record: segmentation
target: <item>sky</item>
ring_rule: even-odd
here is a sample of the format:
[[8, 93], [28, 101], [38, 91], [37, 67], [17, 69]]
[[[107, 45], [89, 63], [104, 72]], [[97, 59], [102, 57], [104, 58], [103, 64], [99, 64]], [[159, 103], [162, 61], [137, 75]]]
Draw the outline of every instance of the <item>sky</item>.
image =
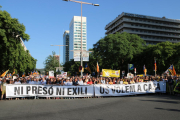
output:
[[[36, 68], [44, 68], [44, 62], [46, 58], [50, 55], [52, 55], [52, 50], [59, 54], [59, 47], [55, 46], [49, 46], [52, 45], [63, 45], [63, 34], [65, 30], [69, 30], [69, 24], [73, 17], [74, 16], [81, 16], [81, 8], [80, 4], [72, 2], [67, 2], [60, 0], [0, 0], [0, 5], [2, 6], [1, 10], [5, 10], [10, 13], [12, 18], [18, 18], [19, 22], [25, 25], [26, 29], [26, 33], [30, 35], [30, 39], [28, 42], [24, 42], [31, 55], [36, 59], [37, 59], [37, 63]], [[179, 14], [180, 9], [179, 4], [180, 6], [180, 0], [84, 0], [82, 1], [101, 5], [98, 7], [90, 5], [83, 5], [83, 16], [87, 17], [87, 49], [92, 48], [95, 43], [102, 38], [105, 37], [105, 26], [123, 12], [152, 16], [161, 17], [165, 16], [166, 18], [175, 19], [180, 19], [180, 12]], [[61, 46], [60, 53], [60, 62], [63, 63], [63, 49]]]

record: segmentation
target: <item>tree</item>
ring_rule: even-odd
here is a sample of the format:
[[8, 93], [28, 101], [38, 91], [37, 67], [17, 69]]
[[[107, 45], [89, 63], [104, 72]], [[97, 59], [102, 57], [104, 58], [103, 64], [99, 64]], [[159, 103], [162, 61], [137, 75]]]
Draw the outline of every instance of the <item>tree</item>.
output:
[[132, 57], [136, 54], [140, 54], [143, 51], [145, 43], [138, 35], [130, 34], [125, 32], [121, 34], [120, 33], [112, 34], [110, 34], [101, 39], [95, 44], [94, 43], [93, 49], [94, 53], [92, 53], [99, 63], [100, 67], [100, 68], [109, 69], [125, 69], [128, 63], [129, 62], [134, 58]]
[[[20, 75], [24, 72], [28, 72], [32, 70], [36, 67], [36, 62], [37, 60], [33, 58], [30, 54], [25, 51], [21, 44], [21, 40], [20, 40], [21, 38], [24, 42], [29, 40], [30, 39], [29, 35], [25, 33], [25, 27], [23, 24], [19, 23], [18, 19], [14, 18], [11, 18], [10, 14], [8, 12], [0, 10], [0, 52], [1, 59], [0, 60], [0, 71], [2, 72], [8, 69], [12, 72], [13, 72], [15, 68]], [[33, 67], [28, 67], [30, 66], [27, 64], [30, 63], [32, 63], [33, 64], [29, 65]], [[28, 61], [28, 63], [26, 62]]]
[[[56, 72], [56, 68], [54, 67], [59, 67], [59, 61], [53, 56], [56, 54], [53, 50], [52, 55], [50, 55], [46, 58], [44, 62], [45, 68], [45, 72], [47, 73], [49, 71], [53, 70], [55, 74]], [[60, 64], [60, 66], [61, 66], [61, 65]]]

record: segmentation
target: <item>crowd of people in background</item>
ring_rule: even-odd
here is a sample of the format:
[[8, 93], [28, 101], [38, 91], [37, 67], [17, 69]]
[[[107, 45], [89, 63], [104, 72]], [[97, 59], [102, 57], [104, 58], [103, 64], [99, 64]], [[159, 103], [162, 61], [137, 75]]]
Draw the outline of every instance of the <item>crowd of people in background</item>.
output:
[[[119, 78], [101, 77], [91, 77], [87, 76], [83, 77], [75, 76], [64, 78], [57, 78], [35, 77], [31, 76], [33, 77], [26, 76], [28, 77], [20, 77], [14, 80], [10, 78], [0, 78], [0, 88], [1, 100], [4, 99], [6, 99], [6, 85], [11, 84], [23, 84], [42, 85], [57, 85], [64, 86], [75, 85], [75, 86], [79, 85], [83, 85], [102, 84], [107, 84], [111, 85], [116, 84], [132, 84], [141, 82], [158, 81], [156, 82], [162, 81], [166, 82], [168, 86], [167, 90], [168, 92], [168, 94], [174, 95], [174, 88], [177, 83], [180, 82], [180, 77], [164, 76], [163, 77], [159, 76], [146, 76], [144, 77], [136, 76], [132, 78], [128, 78], [124, 76], [123, 78]], [[44, 99], [64, 99], [62, 98], [56, 98], [52, 97], [52, 98], [47, 97]], [[13, 98], [14, 99], [18, 100], [20, 98]], [[22, 100], [28, 98], [21, 98]], [[10, 98], [8, 99], [11, 100], [13, 99], [11, 98]], [[31, 99], [33, 98], [29, 98], [27, 99]]]

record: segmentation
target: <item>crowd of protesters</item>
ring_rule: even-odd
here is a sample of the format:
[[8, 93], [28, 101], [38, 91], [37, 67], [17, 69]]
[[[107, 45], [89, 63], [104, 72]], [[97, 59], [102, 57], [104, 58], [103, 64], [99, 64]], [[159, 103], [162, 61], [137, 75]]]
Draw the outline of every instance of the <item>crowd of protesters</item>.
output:
[[[110, 84], [108, 85], [117, 84], [132, 84], [141, 82], [156, 81], [162, 81], [166, 82], [168, 86], [167, 89], [168, 93], [172, 95], [174, 95], [174, 88], [177, 83], [180, 82], [180, 78], [178, 77], [166, 76], [162, 77], [158, 76], [154, 77], [155, 76], [146, 76], [144, 77], [136, 76], [132, 78], [128, 78], [124, 76], [123, 78], [119, 78], [101, 77], [91, 77], [87, 76], [83, 77], [75, 76], [64, 78], [49, 78], [51, 79], [44, 77], [30, 77], [29, 76], [22, 78], [23, 77], [16, 78], [18, 79], [4, 78], [0, 78], [0, 87], [1, 101], [3, 98], [6, 99], [6, 85], [11, 84], [24, 84], [43, 85], [61, 85], [59, 86], [68, 85], [75, 85], [75, 86], [79, 85], [83, 85], [102, 84]], [[64, 98], [55, 97], [57, 98], [51, 97], [53, 98], [46, 97], [46, 99], [62, 99]], [[14, 99], [18, 100], [20, 98], [13, 98]], [[20, 99], [26, 99], [24, 97]], [[13, 99], [11, 98], [10, 98], [8, 99], [11, 100]], [[33, 98], [29, 98], [27, 99], [31, 99]], [[65, 97], [64, 99], [66, 99]]]

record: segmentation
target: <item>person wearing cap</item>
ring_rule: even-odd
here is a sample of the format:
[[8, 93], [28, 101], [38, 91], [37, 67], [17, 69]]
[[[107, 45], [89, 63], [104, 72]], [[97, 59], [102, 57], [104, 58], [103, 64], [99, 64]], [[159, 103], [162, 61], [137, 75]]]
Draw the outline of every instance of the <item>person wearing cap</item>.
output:
[[6, 100], [6, 98], [5, 94], [6, 96], [6, 88], [7, 82], [6, 84], [6, 79], [4, 79], [2, 84], [1, 85], [1, 93], [2, 91], [1, 98], [2, 101], [3, 97], [4, 95]]

